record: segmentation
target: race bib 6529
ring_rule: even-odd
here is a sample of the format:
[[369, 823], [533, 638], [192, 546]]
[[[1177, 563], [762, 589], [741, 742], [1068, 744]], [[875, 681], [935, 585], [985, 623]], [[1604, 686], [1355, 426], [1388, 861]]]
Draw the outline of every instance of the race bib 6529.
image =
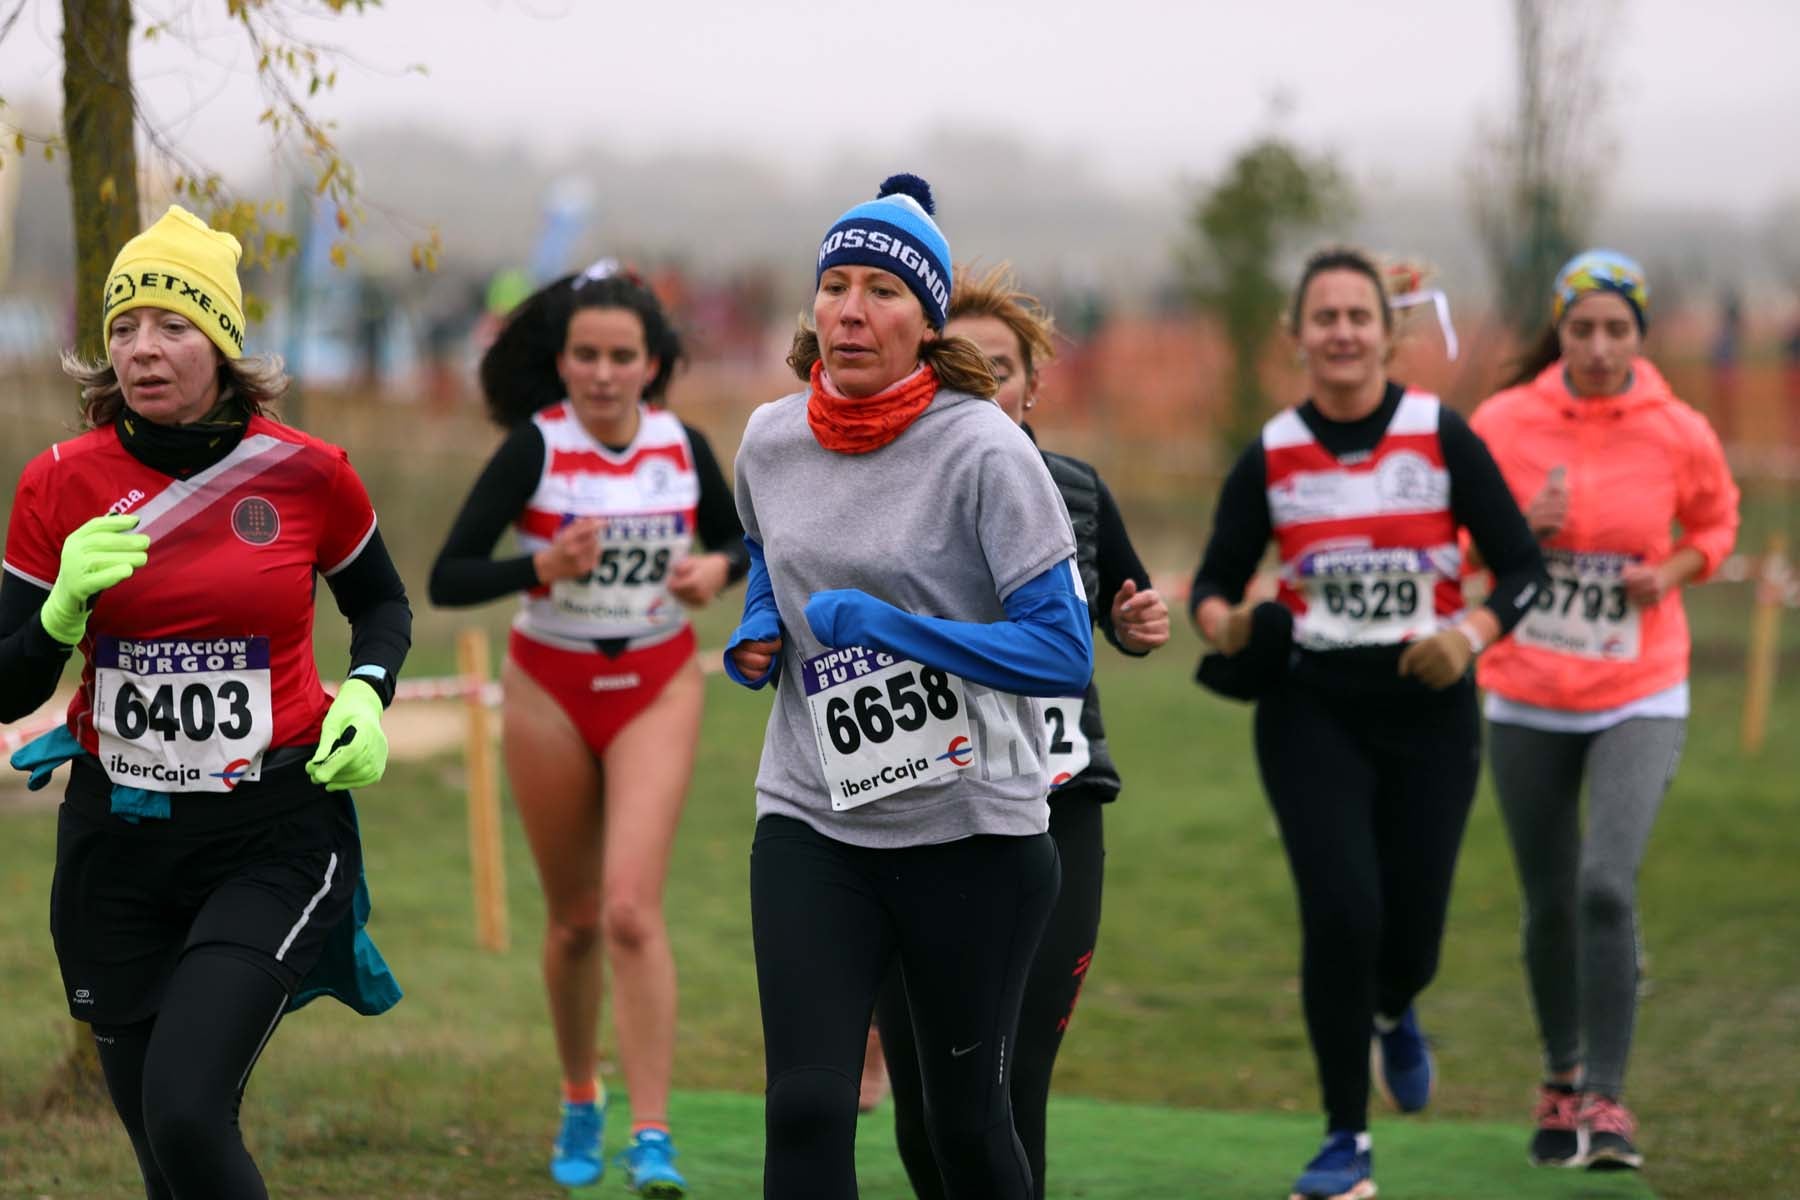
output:
[[1433, 589], [1438, 573], [1426, 552], [1411, 548], [1350, 548], [1319, 551], [1303, 555], [1294, 568], [1295, 584], [1304, 593], [1307, 604], [1298, 636], [1305, 644], [1317, 646], [1393, 645], [1431, 634], [1437, 626]]

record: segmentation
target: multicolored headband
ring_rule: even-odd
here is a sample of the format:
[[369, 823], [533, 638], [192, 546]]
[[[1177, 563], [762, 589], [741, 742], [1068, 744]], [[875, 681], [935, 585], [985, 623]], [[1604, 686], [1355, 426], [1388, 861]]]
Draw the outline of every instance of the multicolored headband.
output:
[[1629, 303], [1642, 333], [1647, 325], [1649, 303], [1647, 279], [1641, 266], [1634, 260], [1616, 251], [1595, 249], [1580, 253], [1561, 268], [1554, 282], [1552, 308], [1553, 323], [1559, 324], [1574, 302], [1582, 295], [1596, 291], [1610, 291], [1620, 295]]

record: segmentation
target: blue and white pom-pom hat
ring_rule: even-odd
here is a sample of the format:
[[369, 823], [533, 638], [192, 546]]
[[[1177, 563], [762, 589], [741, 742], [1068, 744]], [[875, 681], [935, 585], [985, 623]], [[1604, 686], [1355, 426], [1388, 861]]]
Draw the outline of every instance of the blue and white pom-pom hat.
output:
[[941, 330], [946, 322], [951, 293], [952, 259], [949, 244], [933, 219], [935, 205], [929, 184], [913, 174], [896, 174], [883, 181], [876, 199], [854, 206], [837, 219], [820, 244], [815, 287], [825, 271], [835, 266], [856, 265], [873, 267], [893, 273], [917, 296], [932, 327]]

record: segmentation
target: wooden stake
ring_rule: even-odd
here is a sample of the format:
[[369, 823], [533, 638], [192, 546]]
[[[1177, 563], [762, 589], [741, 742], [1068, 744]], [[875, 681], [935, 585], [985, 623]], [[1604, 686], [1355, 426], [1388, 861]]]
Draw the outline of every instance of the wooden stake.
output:
[[1746, 685], [1741, 734], [1741, 748], [1746, 755], [1756, 755], [1763, 745], [1779, 656], [1779, 629], [1787, 576], [1785, 557], [1786, 535], [1778, 532], [1770, 535], [1757, 577], [1746, 668]]
[[489, 641], [485, 630], [470, 627], [458, 635], [458, 662], [466, 687], [467, 738], [465, 745], [465, 762], [468, 781], [468, 813], [471, 868], [478, 945], [499, 953], [508, 947], [508, 927], [505, 891], [502, 832], [496, 764], [490, 735], [489, 718], [482, 693], [489, 681]]

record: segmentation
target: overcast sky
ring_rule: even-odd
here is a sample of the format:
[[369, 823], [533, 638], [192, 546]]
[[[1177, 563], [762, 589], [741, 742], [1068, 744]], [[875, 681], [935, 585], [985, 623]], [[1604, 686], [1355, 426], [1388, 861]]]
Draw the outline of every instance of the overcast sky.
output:
[[[732, 147], [794, 173], [836, 148], [897, 149], [932, 129], [962, 122], [1077, 154], [1122, 188], [1158, 187], [1212, 172], [1236, 144], [1268, 126], [1271, 95], [1287, 96], [1286, 133], [1336, 154], [1362, 183], [1440, 187], [1455, 181], [1468, 159], [1479, 120], [1503, 117], [1512, 102], [1512, 0], [910, 0], [630, 0], [388, 0], [381, 8], [306, 26], [348, 53], [334, 95], [321, 103], [343, 132], [415, 122], [489, 143], [516, 140], [546, 152], [599, 139], [635, 152]], [[1800, 0], [1614, 0], [1601, 70], [1612, 92], [1607, 116], [1614, 202], [1725, 209], [1754, 218], [1785, 197], [1800, 197]], [[134, 69], [151, 112], [205, 163], [235, 174], [267, 162], [249, 53], [221, 16], [224, 0], [137, 0], [137, 24], [179, 16], [203, 55], [170, 40], [134, 41]], [[0, 98], [53, 105], [60, 94], [60, 4], [33, 0], [0, 49]]]

